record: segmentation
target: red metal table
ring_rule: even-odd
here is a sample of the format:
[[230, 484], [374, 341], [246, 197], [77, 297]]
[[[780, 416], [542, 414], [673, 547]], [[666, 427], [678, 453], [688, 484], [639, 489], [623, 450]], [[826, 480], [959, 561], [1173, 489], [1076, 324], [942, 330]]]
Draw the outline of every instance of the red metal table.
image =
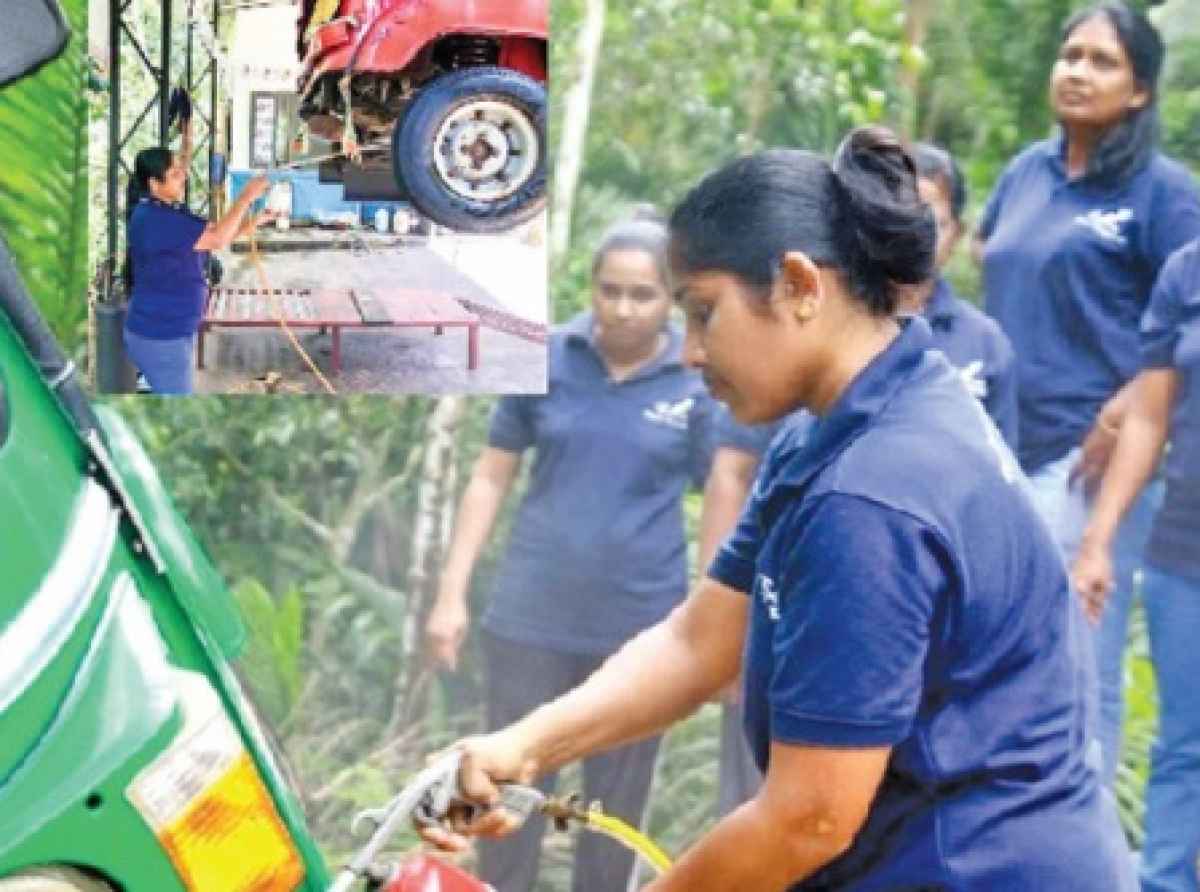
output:
[[365, 292], [350, 289], [215, 287], [210, 290], [199, 332], [197, 351], [197, 366], [204, 368], [204, 336], [215, 327], [261, 327], [278, 325], [281, 317], [291, 329], [329, 329], [332, 337], [332, 372], [337, 375], [341, 369], [341, 333], [343, 328], [432, 327], [437, 335], [449, 327], [466, 327], [468, 331], [468, 369], [477, 369], [479, 317], [464, 308], [452, 297], [442, 292], [400, 288]]

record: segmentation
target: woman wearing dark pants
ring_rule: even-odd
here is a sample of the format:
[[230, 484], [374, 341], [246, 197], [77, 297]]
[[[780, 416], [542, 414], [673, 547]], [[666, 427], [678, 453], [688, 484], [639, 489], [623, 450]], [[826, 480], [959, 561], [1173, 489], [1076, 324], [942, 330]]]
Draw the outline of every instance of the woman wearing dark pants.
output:
[[190, 119], [182, 124], [183, 141], [177, 154], [165, 148], [150, 148], [138, 153], [128, 186], [127, 205], [128, 262], [125, 269], [130, 302], [124, 329], [126, 353], [156, 394], [192, 394], [194, 342], [203, 312], [207, 287], [205, 273], [208, 252], [225, 248], [264, 219], [264, 215], [247, 219], [248, 209], [270, 186], [266, 176], [252, 178], [224, 218], [213, 224], [183, 207], [191, 153]]
[[[555, 331], [549, 344], [549, 386], [546, 395], [501, 398], [493, 416], [489, 439], [464, 493], [437, 600], [426, 629], [434, 662], [453, 669], [468, 626], [467, 591], [471, 572], [527, 449], [536, 452], [531, 475], [483, 620], [490, 727], [501, 728], [580, 683], [627, 640], [662, 619], [683, 598], [687, 587], [687, 554], [680, 498], [689, 482], [700, 486], [707, 471], [711, 406], [699, 377], [681, 365], [682, 334], [668, 323], [671, 301], [666, 284], [666, 228], [657, 221], [639, 220], [617, 226], [606, 235], [593, 261], [592, 308]], [[648, 796], [659, 738], [653, 737], [584, 761], [584, 794], [627, 821], [639, 824]], [[481, 846], [481, 875], [501, 892], [528, 892], [536, 880], [544, 824], [537, 820], [514, 839]], [[579, 840], [573, 882], [576, 892], [623, 892], [629, 882], [633, 856], [611, 841], [589, 834]], [[555, 777], [548, 774], [542, 785], [549, 790]]]

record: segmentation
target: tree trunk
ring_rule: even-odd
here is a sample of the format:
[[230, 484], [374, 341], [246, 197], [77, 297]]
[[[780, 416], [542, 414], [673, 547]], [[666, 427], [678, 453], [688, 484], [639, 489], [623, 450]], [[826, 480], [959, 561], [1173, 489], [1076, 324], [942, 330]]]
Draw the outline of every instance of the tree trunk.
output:
[[[408, 605], [401, 630], [401, 653], [418, 665], [422, 645], [420, 633], [437, 591], [438, 570], [442, 564], [456, 494], [458, 469], [456, 432], [466, 410], [466, 403], [461, 396], [442, 396], [426, 421], [424, 459], [421, 463], [421, 480], [416, 491], [416, 515], [413, 522], [413, 545], [408, 566]], [[422, 671], [408, 673], [406, 689], [396, 693], [404, 702], [404, 707], [394, 713], [394, 719], [411, 720], [420, 710], [426, 686]]]
[[569, 240], [572, 206], [583, 163], [592, 90], [603, 38], [606, 7], [605, 0], [587, 0], [584, 20], [581, 26], [576, 46], [575, 57], [578, 61], [577, 78], [562, 92], [563, 112], [562, 135], [558, 148], [551, 200], [549, 251], [551, 263], [556, 262], [565, 252]]
[[[911, 49], [921, 49], [927, 36], [929, 24], [933, 14], [936, 0], [907, 0], [904, 30], [904, 41], [906, 56]], [[906, 110], [902, 117], [901, 126], [901, 136], [909, 140], [913, 139], [918, 130], [917, 109], [917, 95], [921, 71], [914, 65], [902, 63], [898, 75], [898, 81], [904, 95]]]

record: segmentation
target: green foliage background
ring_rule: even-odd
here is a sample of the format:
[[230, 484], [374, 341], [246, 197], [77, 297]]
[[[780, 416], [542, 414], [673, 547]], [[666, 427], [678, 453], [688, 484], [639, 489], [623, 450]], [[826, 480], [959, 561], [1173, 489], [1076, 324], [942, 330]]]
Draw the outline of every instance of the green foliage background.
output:
[[0, 226], [29, 289], [58, 337], [73, 354], [80, 354], [85, 333], [87, 272], [85, 247], [87, 236], [87, 189], [86, 0], [66, 0], [61, 4], [73, 34], [64, 53], [29, 77], [0, 90]]

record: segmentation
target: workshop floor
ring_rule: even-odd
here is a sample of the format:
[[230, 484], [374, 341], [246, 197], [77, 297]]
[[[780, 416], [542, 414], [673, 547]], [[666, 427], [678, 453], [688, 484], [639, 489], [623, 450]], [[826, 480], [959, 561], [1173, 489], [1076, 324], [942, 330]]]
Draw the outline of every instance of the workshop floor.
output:
[[[268, 248], [259, 252], [270, 287], [324, 287], [368, 290], [392, 287], [429, 288], [451, 294], [481, 316], [479, 368], [467, 371], [466, 329], [448, 329], [441, 336], [424, 329], [345, 329], [342, 335], [342, 373], [331, 378], [330, 361], [331, 337], [313, 332], [297, 331], [298, 340], [339, 392], [434, 393], [544, 393], [546, 382], [545, 344], [533, 340], [545, 329], [546, 303], [544, 249], [515, 238], [447, 235], [432, 239], [294, 229], [282, 234], [267, 229], [259, 243], [272, 242], [283, 250]], [[320, 393], [324, 389], [278, 327], [244, 329], [215, 329], [206, 336], [206, 368], [197, 371], [196, 388], [198, 393]], [[224, 285], [258, 287], [258, 278], [246, 251], [223, 252]]]

